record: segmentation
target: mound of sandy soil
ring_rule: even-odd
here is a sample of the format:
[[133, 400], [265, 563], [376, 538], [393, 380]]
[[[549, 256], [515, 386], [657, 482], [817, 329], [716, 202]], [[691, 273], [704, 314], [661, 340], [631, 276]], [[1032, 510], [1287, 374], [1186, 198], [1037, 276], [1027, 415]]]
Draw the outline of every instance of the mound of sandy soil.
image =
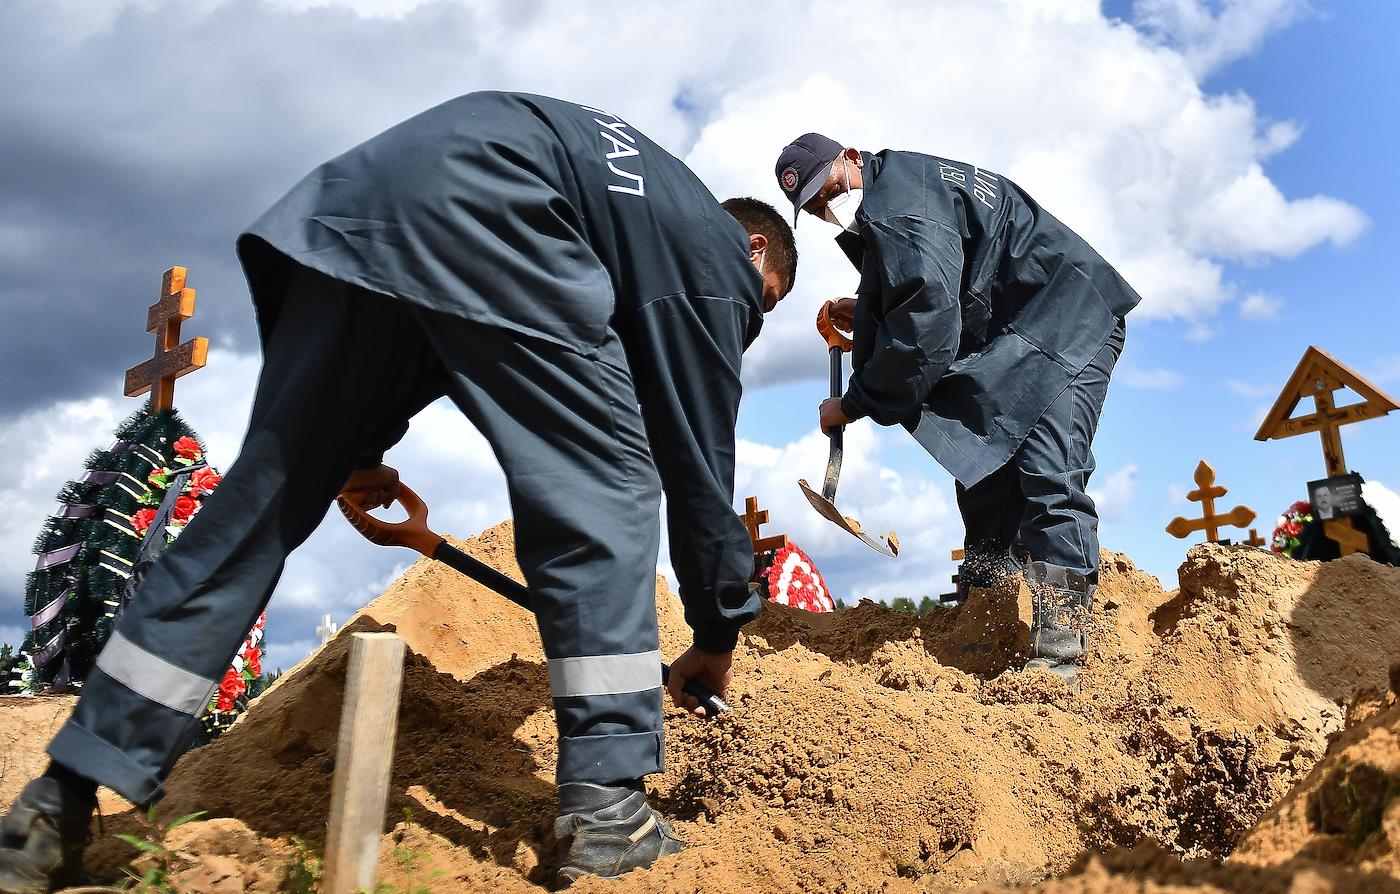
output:
[[71, 713], [77, 699], [73, 696], [35, 697], [0, 696], [0, 808], [6, 808], [30, 779], [44, 771], [49, 763], [44, 749]]
[[[1294, 562], [1254, 550], [1206, 545], [1191, 550], [1174, 594], [1119, 555], [1105, 553], [1091, 656], [1082, 693], [1071, 693], [1053, 675], [1005, 673], [1025, 658], [1028, 606], [1024, 587], [979, 593], [966, 604], [919, 618], [868, 602], [836, 615], [814, 616], [773, 606], [746, 631], [737, 654], [732, 714], [708, 722], [676, 713], [667, 717], [668, 771], [650, 780], [655, 802], [675, 818], [692, 847], [648, 871], [575, 885], [577, 892], [915, 892], [1037, 890], [1047, 892], [1377, 892], [1400, 879], [1390, 844], [1400, 832], [1392, 788], [1400, 758], [1394, 705], [1377, 700], [1400, 649], [1400, 572], [1355, 557], [1324, 565]], [[405, 852], [435, 891], [537, 892], [553, 875], [554, 731], [538, 635], [525, 613], [459, 575], [421, 561], [314, 657], [286, 675], [220, 740], [183, 758], [169, 781], [168, 815], [199, 809], [241, 821], [259, 839], [323, 837], [349, 636], [354, 630], [396, 627], [409, 644], [394, 773], [383, 864], [386, 879], [402, 884]], [[503, 524], [465, 545], [478, 557], [513, 574], [509, 527]], [[675, 655], [686, 643], [678, 602], [662, 582], [657, 589], [665, 652]], [[1372, 693], [1354, 704], [1348, 730], [1345, 704], [1355, 691]]]
[[1400, 880], [1400, 703], [1400, 663], [1392, 668], [1392, 692], [1386, 696], [1371, 694], [1355, 703], [1347, 730], [1333, 741], [1326, 757], [1244, 837], [1235, 855], [1236, 862], [1253, 865], [1270, 865], [1291, 860], [1314, 860]]

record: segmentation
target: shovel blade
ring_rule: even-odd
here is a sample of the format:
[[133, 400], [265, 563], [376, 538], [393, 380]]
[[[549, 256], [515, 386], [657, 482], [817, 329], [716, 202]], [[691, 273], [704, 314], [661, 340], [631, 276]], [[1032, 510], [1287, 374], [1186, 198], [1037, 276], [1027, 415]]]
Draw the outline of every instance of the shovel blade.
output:
[[872, 549], [881, 554], [893, 558], [899, 554], [899, 540], [893, 531], [887, 533], [884, 538], [876, 540], [865, 533], [857, 520], [843, 516], [832, 503], [810, 487], [804, 478], [798, 482], [800, 489], [814, 509], [825, 518], [859, 539]]

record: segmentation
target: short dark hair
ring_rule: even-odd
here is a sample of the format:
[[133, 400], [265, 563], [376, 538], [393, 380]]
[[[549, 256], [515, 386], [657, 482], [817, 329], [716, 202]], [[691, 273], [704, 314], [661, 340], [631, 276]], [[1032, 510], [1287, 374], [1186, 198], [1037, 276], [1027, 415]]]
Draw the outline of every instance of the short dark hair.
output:
[[723, 202], [722, 207], [742, 225], [749, 234], [759, 234], [764, 236], [768, 242], [765, 263], [775, 265], [786, 276], [788, 292], [792, 289], [795, 282], [798, 254], [792, 229], [784, 217], [769, 203], [751, 197], [734, 197]]

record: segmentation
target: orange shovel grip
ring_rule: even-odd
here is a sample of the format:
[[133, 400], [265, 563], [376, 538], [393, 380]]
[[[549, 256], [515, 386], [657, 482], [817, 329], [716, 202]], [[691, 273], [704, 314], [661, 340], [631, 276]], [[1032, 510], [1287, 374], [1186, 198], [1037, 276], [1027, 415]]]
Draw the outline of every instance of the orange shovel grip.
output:
[[397, 501], [410, 516], [402, 522], [392, 523], [375, 518], [359, 505], [356, 492], [341, 493], [337, 498], [337, 503], [342, 513], [354, 528], [372, 543], [385, 546], [404, 546], [430, 557], [444, 538], [427, 527], [427, 504], [407, 485], [400, 484]]
[[839, 331], [831, 320], [830, 311], [833, 301], [827, 301], [821, 307], [818, 314], [816, 323], [818, 332], [821, 334], [829, 348], [839, 348], [844, 352], [850, 352], [852, 348], [852, 343], [851, 339]]

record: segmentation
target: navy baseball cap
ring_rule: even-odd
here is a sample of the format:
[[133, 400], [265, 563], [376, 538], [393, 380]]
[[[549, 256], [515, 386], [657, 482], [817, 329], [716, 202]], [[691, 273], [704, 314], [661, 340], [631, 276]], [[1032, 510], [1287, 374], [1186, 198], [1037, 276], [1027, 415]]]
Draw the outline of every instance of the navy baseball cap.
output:
[[794, 227], [803, 206], [815, 196], [825, 182], [831, 167], [844, 148], [841, 144], [824, 135], [817, 133], [806, 133], [790, 143], [781, 153], [775, 166], [775, 175], [784, 193], [794, 205]]

